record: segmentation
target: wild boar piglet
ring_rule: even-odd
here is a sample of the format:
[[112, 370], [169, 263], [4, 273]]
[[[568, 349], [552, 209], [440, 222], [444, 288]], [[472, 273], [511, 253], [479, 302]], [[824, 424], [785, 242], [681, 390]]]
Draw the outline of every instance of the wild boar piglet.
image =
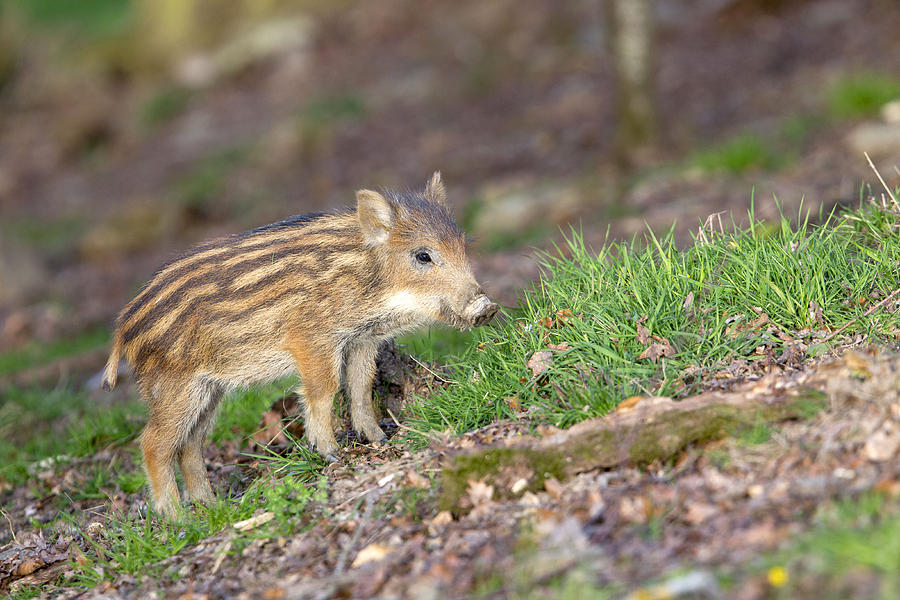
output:
[[467, 258], [465, 239], [449, 212], [440, 173], [435, 173], [422, 192], [393, 193], [358, 190], [356, 210], [299, 216], [197, 246], [162, 267], [140, 293], [119, 314], [103, 383], [105, 390], [114, 388], [121, 356], [132, 365], [141, 394], [149, 405], [149, 420], [140, 439], [155, 510], [173, 515], [179, 500], [174, 463], [180, 466], [188, 496], [194, 501], [209, 502], [213, 495], [202, 456], [202, 447], [224, 393], [299, 372], [305, 408], [306, 437], [319, 453], [333, 460], [338, 449], [331, 420], [334, 395], [343, 389], [349, 399], [352, 427], [372, 443], [385, 440], [372, 406], [371, 391], [377, 348], [386, 339], [439, 321], [461, 329], [487, 324], [498, 310], [476, 281]]

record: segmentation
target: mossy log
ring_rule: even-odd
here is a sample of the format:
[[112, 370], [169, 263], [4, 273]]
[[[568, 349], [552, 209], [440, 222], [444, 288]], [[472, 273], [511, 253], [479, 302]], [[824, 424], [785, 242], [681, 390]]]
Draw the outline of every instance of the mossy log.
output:
[[657, 402], [643, 401], [633, 409], [582, 422], [567, 430], [542, 438], [517, 438], [507, 444], [455, 456], [443, 471], [440, 508], [458, 512], [466, 508], [463, 501], [470, 481], [483, 481], [494, 486], [495, 494], [501, 496], [543, 489], [546, 480], [552, 477], [563, 480], [579, 473], [597, 469], [608, 469], [627, 464], [640, 466], [671, 459], [691, 445], [722, 438], [761, 423], [774, 423], [813, 416], [825, 406], [825, 395], [812, 390], [802, 389], [783, 392], [706, 393], [677, 402], [666, 399]]

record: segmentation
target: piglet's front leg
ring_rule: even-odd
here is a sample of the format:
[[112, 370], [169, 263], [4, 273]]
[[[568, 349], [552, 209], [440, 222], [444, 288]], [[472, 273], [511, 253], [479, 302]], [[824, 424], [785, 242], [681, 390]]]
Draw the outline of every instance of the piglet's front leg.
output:
[[289, 350], [294, 357], [301, 379], [301, 393], [304, 399], [306, 436], [308, 440], [321, 455], [331, 462], [337, 460], [338, 445], [334, 433], [332, 418], [334, 398], [339, 389], [338, 369], [339, 359], [334, 355], [334, 349], [326, 350], [307, 343], [303, 344], [297, 343], [289, 345]]
[[353, 428], [370, 442], [375, 443], [381, 443], [387, 439], [385, 434], [378, 424], [372, 402], [372, 383], [375, 372], [375, 363], [378, 347], [377, 341], [369, 339], [354, 341], [347, 350], [345, 373], [346, 385], [350, 398], [351, 420]]

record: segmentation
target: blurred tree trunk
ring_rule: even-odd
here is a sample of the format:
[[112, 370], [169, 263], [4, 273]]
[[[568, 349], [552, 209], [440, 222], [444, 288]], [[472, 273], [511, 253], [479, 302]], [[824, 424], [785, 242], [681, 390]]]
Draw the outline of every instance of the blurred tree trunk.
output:
[[607, 0], [606, 4], [609, 27], [609, 45], [617, 80], [617, 131], [615, 147], [617, 161], [624, 168], [634, 165], [636, 152], [654, 142], [656, 137], [656, 113], [654, 105], [654, 36], [655, 24], [653, 0]]

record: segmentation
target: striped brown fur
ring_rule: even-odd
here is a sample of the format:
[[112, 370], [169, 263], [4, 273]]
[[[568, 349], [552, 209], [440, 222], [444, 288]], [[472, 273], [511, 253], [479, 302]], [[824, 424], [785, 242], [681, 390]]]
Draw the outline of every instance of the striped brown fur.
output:
[[436, 172], [422, 193], [357, 191], [357, 210], [299, 216], [197, 246], [166, 264], [120, 313], [103, 384], [106, 389], [114, 387], [121, 356], [133, 365], [140, 391], [149, 404], [149, 419], [141, 440], [155, 509], [173, 515], [179, 498], [173, 471], [178, 462], [191, 500], [206, 502], [213, 497], [202, 459], [202, 447], [222, 396], [231, 390], [299, 372], [306, 409], [306, 430], [309, 441], [321, 454], [333, 458], [337, 448], [331, 421], [333, 396], [343, 388], [349, 398], [352, 426], [372, 443], [384, 440], [370, 400], [376, 350], [381, 340], [439, 321], [463, 328], [487, 323], [497, 310], [473, 277], [466, 254], [464, 237], [447, 210], [441, 176]]

